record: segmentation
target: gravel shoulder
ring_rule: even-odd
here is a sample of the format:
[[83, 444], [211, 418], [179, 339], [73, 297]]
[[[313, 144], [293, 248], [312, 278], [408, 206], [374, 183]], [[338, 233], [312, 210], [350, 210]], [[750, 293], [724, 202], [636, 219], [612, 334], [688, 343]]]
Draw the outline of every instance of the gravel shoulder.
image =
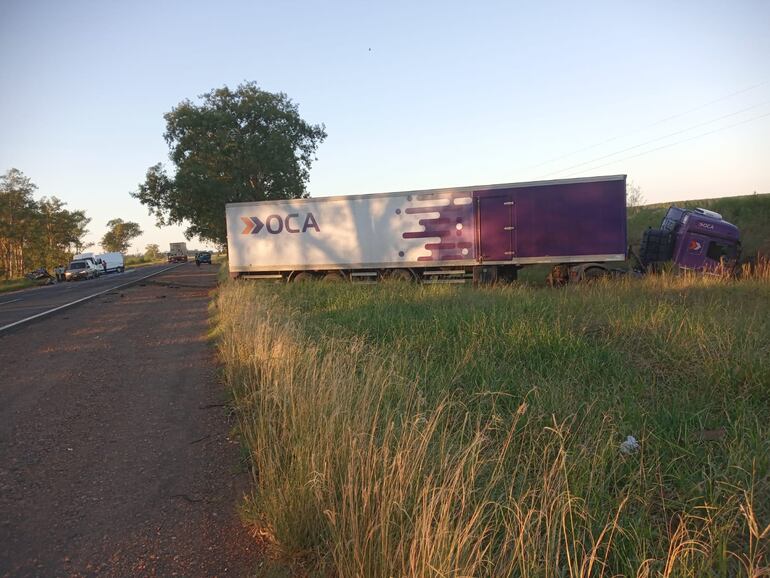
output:
[[0, 576], [129, 576], [191, 576], [252, 575], [261, 557], [259, 543], [241, 523], [235, 510], [243, 492], [248, 490], [248, 476], [239, 467], [239, 448], [228, 436], [232, 424], [225, 405], [225, 392], [217, 377], [213, 349], [207, 339], [209, 293], [216, 283], [216, 267], [197, 268], [191, 264], [0, 336]]

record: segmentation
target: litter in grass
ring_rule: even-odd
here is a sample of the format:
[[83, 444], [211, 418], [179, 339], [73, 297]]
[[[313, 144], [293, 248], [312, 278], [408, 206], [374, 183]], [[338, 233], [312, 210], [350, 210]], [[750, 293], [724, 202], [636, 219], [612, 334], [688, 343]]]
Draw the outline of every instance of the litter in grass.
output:
[[620, 445], [620, 450], [622, 454], [626, 455], [630, 455], [639, 451], [640, 447], [639, 443], [634, 436], [629, 435]]

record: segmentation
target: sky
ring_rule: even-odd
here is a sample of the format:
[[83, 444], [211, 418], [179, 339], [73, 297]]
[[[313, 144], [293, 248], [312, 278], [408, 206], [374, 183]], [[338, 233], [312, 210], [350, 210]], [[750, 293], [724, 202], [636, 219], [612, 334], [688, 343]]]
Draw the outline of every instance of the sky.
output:
[[[183, 240], [183, 227], [159, 227], [131, 194], [152, 164], [169, 161], [163, 115], [180, 102], [222, 86], [255, 80], [263, 90], [288, 93], [307, 122], [324, 124], [329, 137], [320, 145], [307, 188], [312, 196], [422, 189], [626, 173], [649, 203], [770, 192], [770, 0], [672, 1], [402, 2], [116, 1], [0, 0], [0, 172], [20, 168], [38, 187], [38, 197], [55, 195], [92, 218], [88, 240], [97, 243], [114, 217], [138, 222], [145, 233], [132, 244], [132, 251]], [[206, 246], [193, 238], [189, 248]]]

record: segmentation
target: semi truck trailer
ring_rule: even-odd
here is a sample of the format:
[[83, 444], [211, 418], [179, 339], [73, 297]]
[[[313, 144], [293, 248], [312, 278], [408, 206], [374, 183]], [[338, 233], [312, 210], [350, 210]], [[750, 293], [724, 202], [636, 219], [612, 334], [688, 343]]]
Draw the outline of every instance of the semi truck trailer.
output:
[[[520, 268], [536, 264], [552, 264], [559, 283], [613, 272], [629, 255], [626, 226], [626, 175], [596, 177], [360, 195], [233, 203], [226, 205], [229, 269], [231, 277], [301, 281], [318, 278], [370, 282], [389, 277], [434, 282], [462, 283], [471, 280], [481, 283], [515, 279]], [[714, 214], [678, 210], [671, 214], [672, 223], [646, 233], [639, 260], [645, 268], [665, 257], [671, 259], [675, 251], [680, 264], [694, 268], [711, 266], [708, 242], [718, 235], [720, 240], [732, 239], [737, 229]], [[702, 249], [700, 262], [693, 251]], [[694, 239], [701, 245], [687, 248]]]
[[188, 256], [186, 243], [182, 242], [178, 242], [174, 243], [170, 243], [170, 247], [168, 255], [168, 262], [171, 263], [188, 262]]

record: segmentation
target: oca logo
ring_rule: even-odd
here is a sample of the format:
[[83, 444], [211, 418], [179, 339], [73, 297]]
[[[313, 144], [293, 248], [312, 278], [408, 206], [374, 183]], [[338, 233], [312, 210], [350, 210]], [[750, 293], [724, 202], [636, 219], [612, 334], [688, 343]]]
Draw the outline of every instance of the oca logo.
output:
[[279, 234], [285, 231], [289, 233], [306, 233], [310, 228], [320, 233], [320, 229], [314, 216], [312, 213], [306, 213], [301, 220], [299, 213], [292, 213], [283, 217], [278, 214], [272, 214], [267, 216], [263, 221], [258, 217], [241, 217], [245, 227], [241, 234], [251, 234], [255, 235], [264, 229], [270, 234]]

